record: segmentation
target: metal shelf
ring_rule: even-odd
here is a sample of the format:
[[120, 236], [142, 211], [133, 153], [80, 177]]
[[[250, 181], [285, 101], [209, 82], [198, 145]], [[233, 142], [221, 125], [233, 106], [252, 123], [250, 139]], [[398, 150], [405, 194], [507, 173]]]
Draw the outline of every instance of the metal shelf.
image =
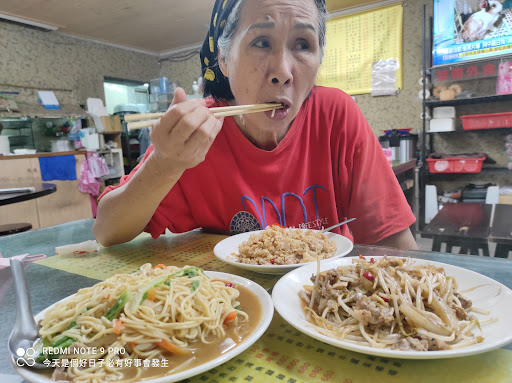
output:
[[495, 56], [492, 58], [482, 58], [464, 62], [456, 62], [439, 65], [427, 67], [427, 71], [431, 72], [448, 68], [459, 67], [470, 65], [477, 63], [482, 63], [492, 61], [501, 62], [506, 61], [511, 59], [512, 57], [510, 54], [511, 53]]
[[[457, 130], [449, 132], [428, 132], [427, 119], [422, 119], [420, 158], [420, 162], [421, 168], [418, 172], [417, 190], [419, 191], [415, 199], [417, 205], [419, 209], [417, 228], [420, 234], [424, 224], [425, 214], [425, 193], [424, 188], [429, 182], [454, 181], [458, 183], [467, 182], [474, 182], [475, 178], [481, 180], [495, 176], [504, 175], [512, 176], [512, 171], [506, 168], [490, 167], [483, 167], [480, 173], [429, 173], [426, 161], [428, 154], [434, 151], [433, 145], [435, 137], [433, 134], [442, 133], [453, 134], [450, 136], [444, 136], [449, 141], [457, 140], [459, 134], [467, 134], [471, 132], [475, 132], [479, 134], [484, 131], [489, 131], [497, 129]], [[462, 98], [444, 101], [429, 99], [422, 99], [422, 112], [426, 113], [434, 107], [471, 105], [503, 102], [507, 102], [506, 107], [508, 108], [512, 99], [512, 94], [505, 95], [493, 95], [480, 97]], [[422, 62], [423, 66], [422, 74], [430, 77], [435, 69], [440, 69], [439, 66], [431, 67], [432, 60], [433, 36], [433, 18], [429, 14], [426, 3], [423, 6], [423, 15], [422, 36], [423, 40], [422, 49]], [[512, 127], [499, 128], [508, 133]], [[456, 64], [450, 64], [445, 67], [455, 66], [459, 66]], [[426, 90], [426, 84], [422, 88]], [[484, 59], [481, 61], [488, 61], [488, 59]]]
[[11, 139], [24, 138], [28, 138], [32, 136], [21, 134], [19, 135], [14, 135], [8, 136], [10, 140]]
[[29, 129], [33, 129], [30, 127], [10, 127], [4, 126], [3, 129], [6, 130], [16, 130]]
[[499, 95], [480, 97], [461, 99], [456, 99], [445, 101], [425, 101], [425, 105], [429, 107], [450, 106], [465, 105], [483, 103], [499, 102], [504, 101], [508, 101], [512, 100], [512, 94], [508, 94], [506, 95]]
[[511, 129], [512, 129], [512, 127], [504, 127], [502, 128], [479, 129], [461, 130], [450, 131], [446, 131], [434, 132], [426, 131], [427, 134], [466, 134], [472, 132], [478, 132], [497, 131]]
[[31, 119], [27, 117], [10, 118], [4, 117], [0, 117], [0, 122], [15, 122], [26, 121], [30, 121]]
[[427, 172], [428, 176], [433, 177], [446, 178], [453, 177], [458, 176], [456, 177], [463, 176], [475, 176], [483, 174], [488, 175], [495, 175], [508, 174], [512, 175], [512, 170], [505, 168], [482, 168], [481, 172], [479, 173], [433, 173]]

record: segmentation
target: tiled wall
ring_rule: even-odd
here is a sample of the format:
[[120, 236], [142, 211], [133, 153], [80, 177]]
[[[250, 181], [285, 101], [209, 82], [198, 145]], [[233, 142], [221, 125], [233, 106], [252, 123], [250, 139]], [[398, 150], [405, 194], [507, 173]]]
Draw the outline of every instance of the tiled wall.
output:
[[193, 57], [182, 61], [176, 58], [179, 54], [172, 58], [175, 61], [167, 61], [165, 60], [161, 61], [161, 76], [168, 77], [170, 83], [175, 83], [184, 89], [186, 93], [190, 95], [193, 93], [192, 88], [193, 81], [198, 79], [201, 74], [201, 67], [198, 50], [196, 54]]
[[36, 90], [25, 90], [21, 88], [9, 88], [3, 84], [24, 85], [43, 88], [53, 88], [66, 89], [62, 91], [54, 91], [60, 103], [74, 102], [80, 104], [85, 104], [88, 97], [100, 98], [104, 99], [103, 80], [104, 76], [135, 80], [146, 81], [158, 77], [159, 69], [157, 57], [94, 43], [65, 36], [50, 32], [45, 32], [6, 22], [0, 22], [0, 90], [22, 91], [23, 95], [17, 96], [24, 98], [27, 102], [37, 103], [37, 97]]

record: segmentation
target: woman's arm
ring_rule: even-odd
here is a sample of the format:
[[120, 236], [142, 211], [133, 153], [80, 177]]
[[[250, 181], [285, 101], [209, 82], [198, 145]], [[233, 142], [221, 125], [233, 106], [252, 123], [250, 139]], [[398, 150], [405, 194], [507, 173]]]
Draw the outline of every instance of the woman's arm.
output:
[[194, 100], [186, 101], [186, 93], [179, 87], [175, 93], [173, 104], [154, 127], [151, 134], [154, 150], [126, 184], [104, 195], [99, 203], [96, 220], [93, 227], [93, 232], [98, 242], [105, 246], [109, 246], [131, 240], [143, 231], [163, 199], [177, 182], [185, 170], [194, 167], [203, 161], [211, 145], [222, 126], [223, 119], [218, 119], [206, 108], [204, 100]]
[[144, 163], [126, 184], [105, 194], [99, 202], [96, 219], [93, 228], [93, 232], [98, 242], [105, 246], [109, 246], [129, 241], [134, 238], [143, 231], [160, 203], [167, 194], [180, 178], [180, 173], [163, 177], [159, 171], [152, 152]]
[[386, 238], [376, 243], [376, 245], [381, 246], [394, 248], [406, 250], [419, 250], [418, 246], [409, 228], [407, 228]]

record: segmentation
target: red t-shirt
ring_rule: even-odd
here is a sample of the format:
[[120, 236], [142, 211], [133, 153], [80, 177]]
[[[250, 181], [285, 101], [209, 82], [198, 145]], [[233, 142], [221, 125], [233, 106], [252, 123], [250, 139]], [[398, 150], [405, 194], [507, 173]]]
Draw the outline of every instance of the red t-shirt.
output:
[[[200, 227], [208, 231], [235, 234], [240, 232], [262, 228], [275, 223], [289, 227], [317, 229], [330, 226], [347, 218], [356, 217], [356, 221], [342, 227], [341, 233], [361, 244], [375, 243], [410, 226], [415, 218], [373, 132], [352, 98], [336, 88], [314, 87], [311, 95], [304, 103], [287, 134], [274, 150], [267, 151], [257, 148], [243, 135], [231, 117], [226, 118], [223, 127], [202, 163], [184, 172], [181, 178], [162, 201], [145, 229], [155, 238], [164, 233], [167, 228], [172, 232], [184, 232]], [[119, 186], [109, 186], [102, 195], [126, 183], [139, 168], [140, 164], [128, 175], [123, 177]], [[153, 149], [151, 145], [144, 156], [144, 161]]]

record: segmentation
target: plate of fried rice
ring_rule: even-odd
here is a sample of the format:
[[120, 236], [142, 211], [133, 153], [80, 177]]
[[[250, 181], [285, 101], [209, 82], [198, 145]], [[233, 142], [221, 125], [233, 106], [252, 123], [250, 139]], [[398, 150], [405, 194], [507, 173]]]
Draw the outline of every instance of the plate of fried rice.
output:
[[298, 267], [315, 262], [319, 260], [336, 258], [344, 256], [352, 251], [353, 243], [347, 238], [341, 235], [330, 232], [323, 233], [318, 230], [284, 228], [277, 225], [273, 225], [261, 230], [243, 233], [229, 237], [219, 242], [214, 248], [214, 254], [219, 260], [241, 268], [267, 274], [284, 274]]

